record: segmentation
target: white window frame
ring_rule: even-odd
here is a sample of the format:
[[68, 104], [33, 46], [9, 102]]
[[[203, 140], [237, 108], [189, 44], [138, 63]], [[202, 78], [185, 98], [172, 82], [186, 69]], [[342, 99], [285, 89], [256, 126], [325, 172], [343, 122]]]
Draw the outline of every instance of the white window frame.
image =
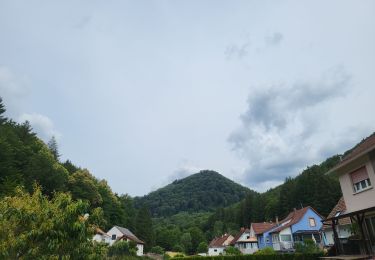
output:
[[369, 178], [366, 179], [356, 183], [353, 183], [353, 185], [355, 193], [357, 193], [365, 190], [370, 188], [371, 186], [372, 188], [371, 182]]
[[309, 223], [310, 227], [316, 227], [316, 222], [315, 218], [311, 217], [309, 219]]

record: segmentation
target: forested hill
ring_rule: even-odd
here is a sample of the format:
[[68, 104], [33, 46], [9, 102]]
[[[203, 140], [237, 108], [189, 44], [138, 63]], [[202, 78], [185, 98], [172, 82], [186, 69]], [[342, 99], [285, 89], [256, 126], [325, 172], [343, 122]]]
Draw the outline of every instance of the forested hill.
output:
[[214, 171], [205, 170], [200, 172], [176, 181], [145, 196], [135, 198], [134, 201], [136, 206], [147, 205], [154, 217], [169, 216], [183, 211], [188, 212], [193, 212], [210, 211], [218, 208], [227, 206], [240, 201], [248, 194], [254, 192], [249, 189], [238, 184]]

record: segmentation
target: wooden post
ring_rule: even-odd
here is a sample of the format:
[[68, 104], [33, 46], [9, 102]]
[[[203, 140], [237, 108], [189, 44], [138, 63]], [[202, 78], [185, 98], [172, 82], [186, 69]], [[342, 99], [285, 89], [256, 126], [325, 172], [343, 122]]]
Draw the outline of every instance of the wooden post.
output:
[[368, 254], [370, 254], [370, 250], [368, 249], [368, 245], [366, 240], [364, 231], [363, 227], [364, 217], [365, 217], [363, 212], [360, 216], [359, 214], [356, 215], [357, 217], [359, 227], [362, 239], [362, 240], [364, 244], [365, 253]]
[[337, 232], [336, 227], [336, 223], [337, 225], [338, 220], [334, 219], [332, 219], [332, 228], [334, 236], [334, 240], [336, 251], [336, 255], [341, 255], [339, 254], [343, 253], [343, 249], [339, 238]]

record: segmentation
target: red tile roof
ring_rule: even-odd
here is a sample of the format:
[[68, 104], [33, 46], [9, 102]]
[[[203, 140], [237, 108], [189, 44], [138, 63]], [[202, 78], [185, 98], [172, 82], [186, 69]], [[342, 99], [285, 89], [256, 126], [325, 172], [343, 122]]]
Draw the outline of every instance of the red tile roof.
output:
[[269, 222], [263, 222], [261, 223], [252, 223], [251, 225], [256, 235], [261, 234], [262, 234], [267, 231], [275, 227], [276, 225], [275, 223]]
[[373, 134], [363, 140], [349, 151], [346, 155], [344, 155], [339, 163], [332, 169], [328, 172], [332, 172], [340, 168], [348, 163], [364, 154], [365, 154], [375, 149], [375, 133], [373, 133]]
[[[308, 206], [298, 210], [295, 210], [288, 214], [288, 216], [280, 222], [280, 224], [281, 226], [271, 232], [273, 233], [277, 233], [284, 229], [293, 225], [299, 222], [303, 217], [308, 210], [309, 209], [313, 210], [313, 211], [323, 219], [323, 217], [315, 211], [312, 207]], [[282, 225], [282, 223], [284, 223], [287, 222], [287, 224]]]
[[[335, 206], [330, 213], [327, 218], [331, 218], [335, 216], [338, 212], [341, 212], [341, 214], [344, 214], [346, 210], [346, 206], [345, 201], [343, 197], [341, 197], [337, 204]], [[350, 225], [351, 223], [351, 221], [349, 217], [345, 218], [339, 219], [339, 225]], [[329, 228], [331, 228], [331, 225], [332, 221], [326, 221], [323, 226], [323, 230]]]
[[[209, 247], [222, 247], [226, 246], [224, 244], [227, 240], [227, 239], [231, 237], [231, 235], [227, 234], [224, 235], [220, 237], [215, 238], [210, 242]], [[232, 240], [229, 241], [229, 242], [230, 243]]]

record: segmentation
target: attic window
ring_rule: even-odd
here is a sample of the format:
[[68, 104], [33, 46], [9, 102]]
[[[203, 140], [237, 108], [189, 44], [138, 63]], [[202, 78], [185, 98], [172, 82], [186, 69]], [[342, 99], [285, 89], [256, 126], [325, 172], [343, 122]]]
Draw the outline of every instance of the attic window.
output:
[[353, 185], [354, 190], [356, 193], [364, 190], [372, 186], [365, 166], [363, 166], [350, 174]]
[[314, 218], [309, 218], [309, 223], [310, 227], [315, 227], [316, 226], [316, 222]]
[[341, 213], [341, 211], [337, 211], [334, 217], [338, 217]]
[[116, 234], [113, 234], [112, 236], [112, 240], [116, 240]]

